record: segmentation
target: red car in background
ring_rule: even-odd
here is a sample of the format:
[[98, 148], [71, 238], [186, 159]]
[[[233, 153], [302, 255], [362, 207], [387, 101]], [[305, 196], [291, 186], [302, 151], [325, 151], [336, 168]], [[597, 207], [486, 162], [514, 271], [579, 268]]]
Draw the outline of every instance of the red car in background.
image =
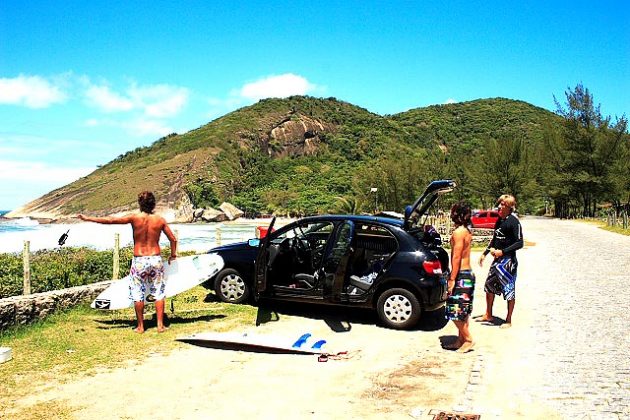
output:
[[498, 211], [492, 210], [484, 210], [482, 211], [474, 212], [471, 218], [471, 223], [473, 228], [484, 228], [493, 229], [499, 217]]

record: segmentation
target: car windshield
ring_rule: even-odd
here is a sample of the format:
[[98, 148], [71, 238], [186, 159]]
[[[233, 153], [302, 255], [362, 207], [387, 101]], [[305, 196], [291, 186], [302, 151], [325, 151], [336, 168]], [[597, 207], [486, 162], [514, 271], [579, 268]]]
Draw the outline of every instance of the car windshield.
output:
[[286, 238], [303, 237], [318, 233], [319, 234], [325, 234], [326, 238], [332, 231], [333, 224], [329, 222], [313, 222], [309, 223], [298, 223], [289, 228], [285, 231], [279, 233], [272, 241], [272, 243], [277, 243], [282, 242]]

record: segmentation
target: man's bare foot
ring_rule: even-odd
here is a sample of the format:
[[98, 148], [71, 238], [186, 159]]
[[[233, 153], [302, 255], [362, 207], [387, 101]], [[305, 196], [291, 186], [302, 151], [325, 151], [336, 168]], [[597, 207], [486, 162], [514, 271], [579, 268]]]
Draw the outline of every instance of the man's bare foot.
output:
[[455, 341], [449, 344], [444, 346], [443, 348], [447, 350], [456, 350], [460, 348], [462, 346], [462, 342], [458, 340], [455, 340]]
[[460, 353], [466, 353], [470, 351], [471, 351], [474, 346], [475, 343], [472, 341], [467, 341], [463, 343], [462, 346], [457, 349], [457, 352]]
[[483, 316], [479, 316], [475, 317], [475, 321], [478, 322], [494, 322], [494, 317], [491, 317], [489, 318], [484, 315]]
[[501, 330], [502, 329], [507, 329], [511, 327], [512, 326], [511, 322], [506, 322], [500, 325]]
[[138, 327], [133, 330], [135, 333], [139, 333], [140, 334], [144, 333], [144, 329], [142, 329]]
[[163, 327], [158, 327], [157, 331], [158, 333], [162, 333], [168, 330], [168, 327], [162, 326]]

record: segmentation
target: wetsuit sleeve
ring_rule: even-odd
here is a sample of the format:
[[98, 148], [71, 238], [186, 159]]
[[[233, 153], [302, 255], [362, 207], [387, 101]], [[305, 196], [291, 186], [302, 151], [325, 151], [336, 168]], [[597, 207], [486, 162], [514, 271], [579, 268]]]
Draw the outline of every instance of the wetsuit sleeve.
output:
[[522, 248], [524, 244], [522, 234], [522, 230], [520, 222], [516, 218], [512, 218], [510, 225], [511, 236], [514, 242], [506, 248], [502, 250], [504, 254], [511, 253], [517, 250]]
[[483, 252], [484, 257], [485, 256], [490, 252], [490, 248], [496, 247], [496, 232], [497, 226], [500, 222], [500, 218], [495, 224], [495, 225], [492, 238], [490, 242], [486, 248]]

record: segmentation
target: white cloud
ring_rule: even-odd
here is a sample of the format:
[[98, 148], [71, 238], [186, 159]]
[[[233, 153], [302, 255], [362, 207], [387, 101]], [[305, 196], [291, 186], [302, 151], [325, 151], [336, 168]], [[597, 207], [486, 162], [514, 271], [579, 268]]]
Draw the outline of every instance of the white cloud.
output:
[[0, 104], [20, 105], [35, 109], [40, 108], [45, 108], [56, 103], [63, 103], [67, 96], [60, 87], [39, 76], [27, 76], [21, 75], [15, 78], [0, 78]]
[[154, 136], [164, 136], [172, 133], [176, 131], [170, 126], [166, 124], [161, 120], [155, 119], [148, 119], [141, 117], [127, 120], [103, 119], [96, 119], [94, 118], [84, 121], [84, 126], [93, 128], [102, 127], [110, 127], [124, 129], [130, 135], [135, 137]]
[[216, 98], [212, 98], [208, 99], [208, 103], [211, 107], [207, 113], [207, 118], [215, 118], [221, 116], [238, 108], [252, 101], [246, 101], [245, 99], [234, 96], [238, 94], [238, 92], [234, 91], [229, 98], [225, 99]]
[[443, 103], [446, 104], [451, 104], [459, 102], [454, 99], [450, 98], [448, 99]]
[[88, 81], [88, 86], [86, 90], [85, 95], [89, 103], [105, 112], [121, 112], [138, 111], [149, 117], [158, 118], [167, 118], [178, 114], [188, 101], [189, 95], [188, 89], [164, 84], [143, 86], [132, 83], [123, 94], [114, 91], [105, 85], [90, 85]]
[[210, 107], [207, 113], [208, 118], [215, 118], [258, 100], [266, 98], [275, 97], [281, 98], [296, 95], [304, 95], [315, 92], [321, 93], [326, 91], [325, 87], [310, 83], [307, 79], [301, 76], [290, 73], [280, 75], [274, 75], [263, 77], [254, 82], [246, 83], [242, 87], [231, 90], [226, 99], [216, 98], [209, 98], [207, 102]]
[[99, 120], [92, 118], [85, 121], [84, 124], [87, 127], [98, 127], [100, 124]]
[[132, 101], [115, 92], [112, 92], [108, 86], [98, 86], [92, 85], [86, 90], [85, 95], [90, 104], [106, 112], [121, 112], [133, 110], [134, 106]]
[[44, 175], [46, 183], [62, 184], [66, 184], [71, 182], [94, 171], [95, 167], [67, 167], [69, 166], [59, 167], [53, 166], [44, 162], [22, 161], [0, 160], [0, 166], [2, 169], [0, 172], [0, 181], [5, 182], [22, 182], [26, 181], [35, 182], [41, 182]]
[[174, 132], [173, 128], [164, 124], [162, 121], [139, 118], [134, 120], [121, 123], [120, 126], [123, 127], [132, 135], [140, 137], [145, 136], [164, 136]]
[[188, 101], [189, 93], [188, 89], [180, 87], [171, 86], [163, 85], [143, 86], [137, 86], [133, 85], [128, 91], [130, 96], [144, 111], [145, 115], [152, 117], [164, 118], [176, 115], [184, 107]]
[[245, 84], [239, 91], [240, 96], [252, 100], [257, 100], [272, 97], [278, 97], [282, 98], [294, 95], [304, 95], [316, 89], [316, 86], [312, 84], [305, 78], [291, 73], [281, 75], [265, 77], [254, 82]]

